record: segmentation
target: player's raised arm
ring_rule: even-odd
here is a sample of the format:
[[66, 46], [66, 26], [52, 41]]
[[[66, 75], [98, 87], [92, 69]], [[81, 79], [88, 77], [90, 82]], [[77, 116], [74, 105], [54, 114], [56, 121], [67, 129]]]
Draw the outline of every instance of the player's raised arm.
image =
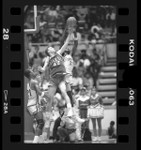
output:
[[72, 58], [74, 56], [78, 45], [78, 38], [76, 36], [74, 39], [74, 45], [72, 49]]
[[62, 54], [65, 50], [67, 47], [72, 35], [72, 33], [69, 33], [69, 34], [64, 44], [61, 48], [57, 53], [62, 55]]

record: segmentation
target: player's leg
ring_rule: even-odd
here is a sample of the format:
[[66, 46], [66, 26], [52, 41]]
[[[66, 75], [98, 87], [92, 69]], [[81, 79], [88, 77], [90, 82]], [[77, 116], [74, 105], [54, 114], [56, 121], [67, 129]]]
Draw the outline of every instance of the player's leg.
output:
[[43, 130], [41, 138], [42, 136], [42, 142], [44, 142], [48, 140], [50, 135], [50, 124], [51, 124], [50, 120], [51, 116], [51, 112], [45, 111], [47, 112], [43, 112], [44, 122], [45, 120], [45, 122]]
[[91, 118], [93, 126], [93, 138], [92, 139], [94, 142], [97, 141], [97, 136], [96, 123], [96, 119], [95, 118]]
[[71, 76], [70, 75], [66, 75], [66, 87], [67, 93], [70, 99], [72, 107], [74, 106], [74, 103], [72, 95], [71, 85], [70, 81], [71, 83]]
[[37, 122], [37, 128], [36, 129], [34, 138], [33, 143], [38, 143], [39, 142], [39, 138], [42, 133], [42, 132], [44, 125], [43, 115], [41, 111], [38, 112], [38, 113], [33, 116], [36, 118]]
[[66, 86], [66, 85], [65, 81], [61, 81], [58, 86], [62, 94], [62, 95], [66, 101], [68, 110], [68, 115], [72, 116], [72, 108], [70, 99], [67, 93]]
[[101, 139], [102, 128], [101, 121], [102, 119], [101, 118], [97, 118], [98, 128], [98, 140], [100, 143]]
[[54, 98], [55, 92], [56, 94], [57, 86], [54, 84], [53, 84], [49, 87], [48, 91], [49, 105], [50, 106], [48, 111], [51, 112], [52, 110], [52, 105]]

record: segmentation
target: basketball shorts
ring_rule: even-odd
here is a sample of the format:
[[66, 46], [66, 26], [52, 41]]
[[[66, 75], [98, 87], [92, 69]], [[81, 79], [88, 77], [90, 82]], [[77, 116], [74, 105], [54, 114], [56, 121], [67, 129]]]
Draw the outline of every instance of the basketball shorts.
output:
[[54, 85], [58, 86], [60, 83], [61, 82], [65, 80], [65, 75], [67, 74], [63, 73], [59, 73], [57, 74], [56, 74], [50, 77], [50, 83], [54, 84]]

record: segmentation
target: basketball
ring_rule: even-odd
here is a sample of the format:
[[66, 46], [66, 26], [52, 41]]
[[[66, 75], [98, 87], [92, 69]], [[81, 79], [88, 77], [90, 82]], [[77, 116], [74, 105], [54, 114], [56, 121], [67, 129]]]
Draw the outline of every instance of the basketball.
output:
[[67, 26], [72, 27], [76, 26], [77, 20], [76, 21], [75, 17], [69, 17], [67, 20]]

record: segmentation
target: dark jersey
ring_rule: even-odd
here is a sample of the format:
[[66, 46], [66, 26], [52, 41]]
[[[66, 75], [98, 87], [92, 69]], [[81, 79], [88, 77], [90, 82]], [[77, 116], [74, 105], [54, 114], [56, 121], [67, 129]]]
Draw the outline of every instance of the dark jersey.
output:
[[78, 97], [78, 103], [79, 101], [78, 105], [79, 103], [79, 109], [87, 109], [87, 106], [89, 106], [89, 97], [87, 96], [85, 97], [81, 97], [81, 95], [79, 99]]
[[95, 96], [91, 96], [90, 99], [90, 105], [94, 105], [94, 106], [98, 104], [103, 104], [102, 99], [102, 97], [97, 94]]
[[66, 73], [65, 66], [64, 65], [64, 61], [62, 56], [58, 54], [57, 54], [49, 60], [49, 66], [48, 64], [49, 68], [49, 73], [51, 77], [57, 74]]

